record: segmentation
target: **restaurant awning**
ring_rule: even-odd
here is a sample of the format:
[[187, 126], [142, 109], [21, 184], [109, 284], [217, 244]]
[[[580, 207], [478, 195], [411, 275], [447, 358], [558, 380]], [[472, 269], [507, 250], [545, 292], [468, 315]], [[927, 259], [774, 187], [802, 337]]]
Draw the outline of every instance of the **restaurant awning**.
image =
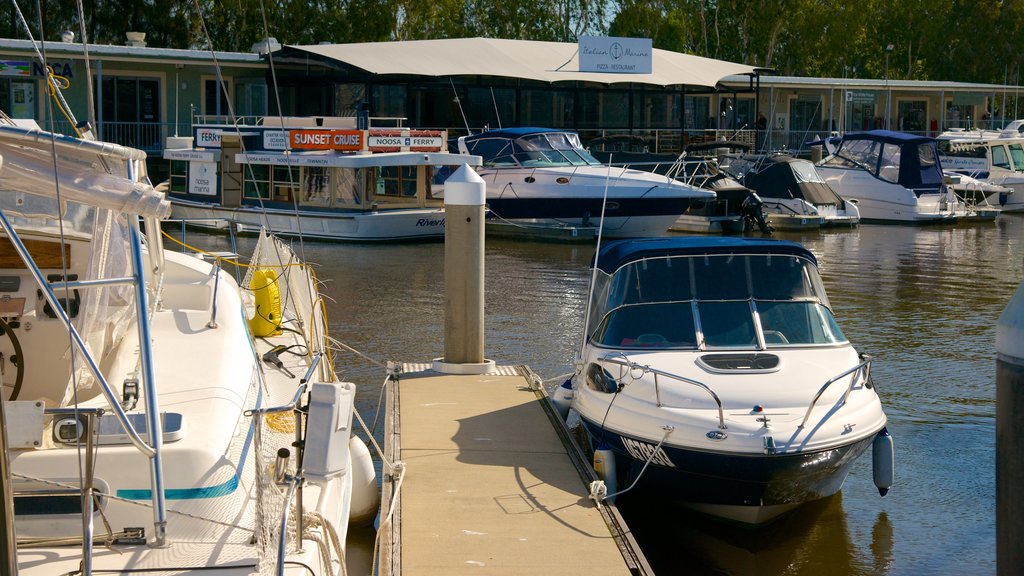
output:
[[607, 84], [622, 83], [636, 83], [663, 86], [683, 85], [713, 88], [726, 76], [757, 73], [758, 69], [751, 66], [658, 49], [653, 49], [651, 74], [579, 72], [578, 44], [551, 42], [482, 38], [428, 40], [295, 46], [287, 46], [273, 55], [284, 58], [306, 54], [325, 61], [334, 61], [372, 74], [444, 77], [457, 76], [494, 76], [550, 82], [581, 81]]

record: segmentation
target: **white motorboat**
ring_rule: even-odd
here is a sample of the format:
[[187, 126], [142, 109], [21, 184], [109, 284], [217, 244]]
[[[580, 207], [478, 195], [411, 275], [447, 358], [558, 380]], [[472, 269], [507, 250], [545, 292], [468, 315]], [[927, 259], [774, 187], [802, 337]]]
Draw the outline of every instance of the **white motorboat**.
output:
[[943, 133], [938, 139], [938, 148], [944, 169], [963, 175], [960, 189], [980, 205], [988, 204], [1005, 212], [1024, 212], [1024, 136], [1014, 129], [998, 133], [987, 132], [981, 133], [956, 131]]
[[171, 179], [165, 184], [176, 216], [196, 227], [215, 228], [227, 221], [244, 232], [268, 228], [278, 235], [333, 240], [375, 242], [439, 239], [444, 236], [444, 210], [442, 197], [433, 195], [430, 184], [436, 171], [446, 166], [479, 165], [480, 158], [446, 153], [446, 132], [385, 128], [356, 129], [356, 118], [288, 118], [262, 118], [259, 125], [239, 127], [221, 124], [196, 124], [191, 138], [169, 138], [164, 157], [171, 161]]
[[323, 305], [313, 273], [282, 242], [261, 233], [241, 287], [219, 262], [238, 258], [164, 249], [159, 221], [170, 213], [170, 203], [146, 179], [145, 153], [115, 145], [53, 134], [29, 127], [0, 125], [0, 254], [0, 347], [3, 387], [3, 438], [0, 486], [4, 491], [2, 557], [11, 560], [0, 572], [26, 575], [162, 573], [343, 575], [346, 533], [351, 519], [366, 521], [376, 514], [376, 485], [368, 451], [351, 432], [355, 385], [339, 381], [332, 367]]
[[944, 185], [942, 169], [934, 139], [884, 130], [844, 134], [835, 152], [817, 164], [817, 170], [825, 182], [846, 201], [856, 204], [863, 222], [911, 223], [918, 224], [954, 222], [960, 217], [969, 215], [966, 206]]
[[812, 162], [786, 155], [751, 155], [747, 154], [728, 158], [722, 168], [755, 191], [762, 202], [767, 216], [774, 227], [781, 229], [796, 229], [841, 226], [855, 226], [860, 220], [859, 210], [854, 203], [846, 201], [826, 184]]
[[682, 183], [665, 176], [628, 168], [604, 166], [584, 149], [576, 133], [544, 128], [512, 128], [485, 132], [458, 138], [453, 147], [459, 154], [482, 156], [483, 166], [477, 170], [486, 183], [486, 197], [489, 211], [493, 218], [525, 225], [576, 226], [597, 226], [603, 213], [603, 234], [607, 237], [633, 237], [663, 235], [694, 202], [714, 200], [716, 193]]
[[833, 495], [840, 489], [855, 459], [874, 443], [877, 485], [883, 493], [892, 483], [892, 442], [885, 429], [886, 417], [870, 377], [871, 360], [857, 353], [836, 324], [811, 252], [793, 242], [740, 238], [681, 237], [614, 242], [603, 247], [595, 259], [595, 275], [581, 360], [571, 384], [571, 405], [579, 414], [596, 451], [612, 451], [620, 490], [634, 483], [646, 494], [671, 499], [703, 512], [744, 523], [763, 523], [805, 502]]

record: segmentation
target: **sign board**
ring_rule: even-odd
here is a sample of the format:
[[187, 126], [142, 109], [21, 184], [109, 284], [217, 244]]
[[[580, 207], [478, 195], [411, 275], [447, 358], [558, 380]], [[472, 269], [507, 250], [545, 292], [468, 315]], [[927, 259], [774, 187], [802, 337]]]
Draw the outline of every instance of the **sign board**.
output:
[[204, 162], [192, 161], [189, 166], [189, 174], [188, 191], [190, 194], [211, 195], [216, 195], [217, 181], [217, 164], [213, 162]]
[[290, 148], [299, 149], [356, 151], [363, 150], [364, 142], [364, 132], [357, 130], [290, 130], [289, 134]]
[[319, 166], [323, 167], [336, 166], [339, 155], [315, 155], [306, 153], [290, 154], [283, 154], [271, 152], [267, 153], [251, 153], [236, 154], [235, 159], [238, 164], [268, 165], [287, 166]]
[[74, 77], [74, 72], [70, 62], [55, 62], [51, 61], [45, 69], [40, 62], [32, 61], [0, 61], [0, 76], [17, 76], [46, 78], [50, 69], [56, 75], [68, 78]]
[[440, 131], [412, 130], [389, 130], [385, 131], [370, 131], [368, 138], [368, 150], [375, 152], [393, 152], [402, 151], [425, 152], [438, 152], [443, 151], [446, 145], [444, 132]]
[[205, 150], [183, 149], [165, 149], [163, 155], [164, 159], [170, 160], [196, 162], [216, 162], [219, 160], [220, 150]]
[[652, 64], [653, 50], [652, 40], [647, 38], [627, 38], [596, 36], [581, 36], [579, 42], [579, 72], [619, 73], [624, 74], [651, 74], [653, 68]]
[[949, 156], [943, 155], [941, 158], [942, 169], [960, 172], [971, 174], [979, 174], [987, 172], [989, 170], [986, 158], [978, 158], [955, 156]]
[[198, 128], [196, 131], [196, 146], [203, 148], [221, 148], [221, 129], [203, 128]]
[[873, 91], [855, 91], [851, 90], [846, 92], [846, 102], [850, 104], [875, 104], [877, 101], [877, 93]]
[[289, 136], [287, 131], [273, 130], [263, 131], [263, 148], [269, 150], [288, 150]]

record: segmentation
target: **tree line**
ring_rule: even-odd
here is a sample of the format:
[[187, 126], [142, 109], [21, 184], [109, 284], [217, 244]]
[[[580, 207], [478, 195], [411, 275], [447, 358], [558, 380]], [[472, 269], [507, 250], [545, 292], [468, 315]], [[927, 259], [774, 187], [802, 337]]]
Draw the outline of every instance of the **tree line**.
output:
[[[652, 38], [655, 47], [775, 69], [779, 74], [801, 76], [883, 78], [1017, 84], [1024, 33], [1024, 2], [1009, 0], [761, 0], [368, 0], [81, 0], [89, 42], [122, 45], [127, 31], [146, 32], [149, 46], [245, 51], [268, 35], [285, 44], [339, 43], [483, 36], [487, 37], [571, 42], [586, 34]], [[19, 0], [0, 6], [0, 35], [7, 38], [28, 38], [15, 8], [19, 5], [35, 39], [59, 40], [61, 32], [71, 29], [78, 39], [80, 28], [77, 3], [69, 0]]]

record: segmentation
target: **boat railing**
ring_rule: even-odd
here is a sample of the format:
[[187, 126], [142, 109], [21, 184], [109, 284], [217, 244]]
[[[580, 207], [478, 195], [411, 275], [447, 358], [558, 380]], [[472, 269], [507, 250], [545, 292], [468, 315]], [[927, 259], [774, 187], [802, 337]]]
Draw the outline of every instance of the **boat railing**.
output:
[[673, 380], [692, 385], [705, 391], [714, 401], [717, 407], [720, 430], [728, 428], [724, 421], [724, 411], [722, 402], [717, 394], [708, 386], [701, 382], [672, 373], [653, 368], [647, 365], [631, 361], [626, 355], [620, 352], [616, 352], [599, 358], [598, 362], [604, 364], [613, 364], [625, 369], [620, 371], [620, 376], [615, 380], [621, 380], [628, 372], [631, 376], [635, 370], [638, 374], [633, 379], [638, 379], [645, 374], [653, 374], [656, 402], [657, 407], [664, 407], [661, 397], [659, 377]]
[[806, 411], [805, 415], [798, 428], [802, 429], [806, 424], [817, 402], [828, 388], [836, 382], [850, 375], [850, 380], [839, 404], [840, 406], [845, 404], [848, 398], [858, 381], [864, 382], [870, 389], [871, 376], [870, 371], [872, 359], [869, 355], [863, 354], [860, 356], [861, 362], [828, 380], [818, 391], [812, 400]]

